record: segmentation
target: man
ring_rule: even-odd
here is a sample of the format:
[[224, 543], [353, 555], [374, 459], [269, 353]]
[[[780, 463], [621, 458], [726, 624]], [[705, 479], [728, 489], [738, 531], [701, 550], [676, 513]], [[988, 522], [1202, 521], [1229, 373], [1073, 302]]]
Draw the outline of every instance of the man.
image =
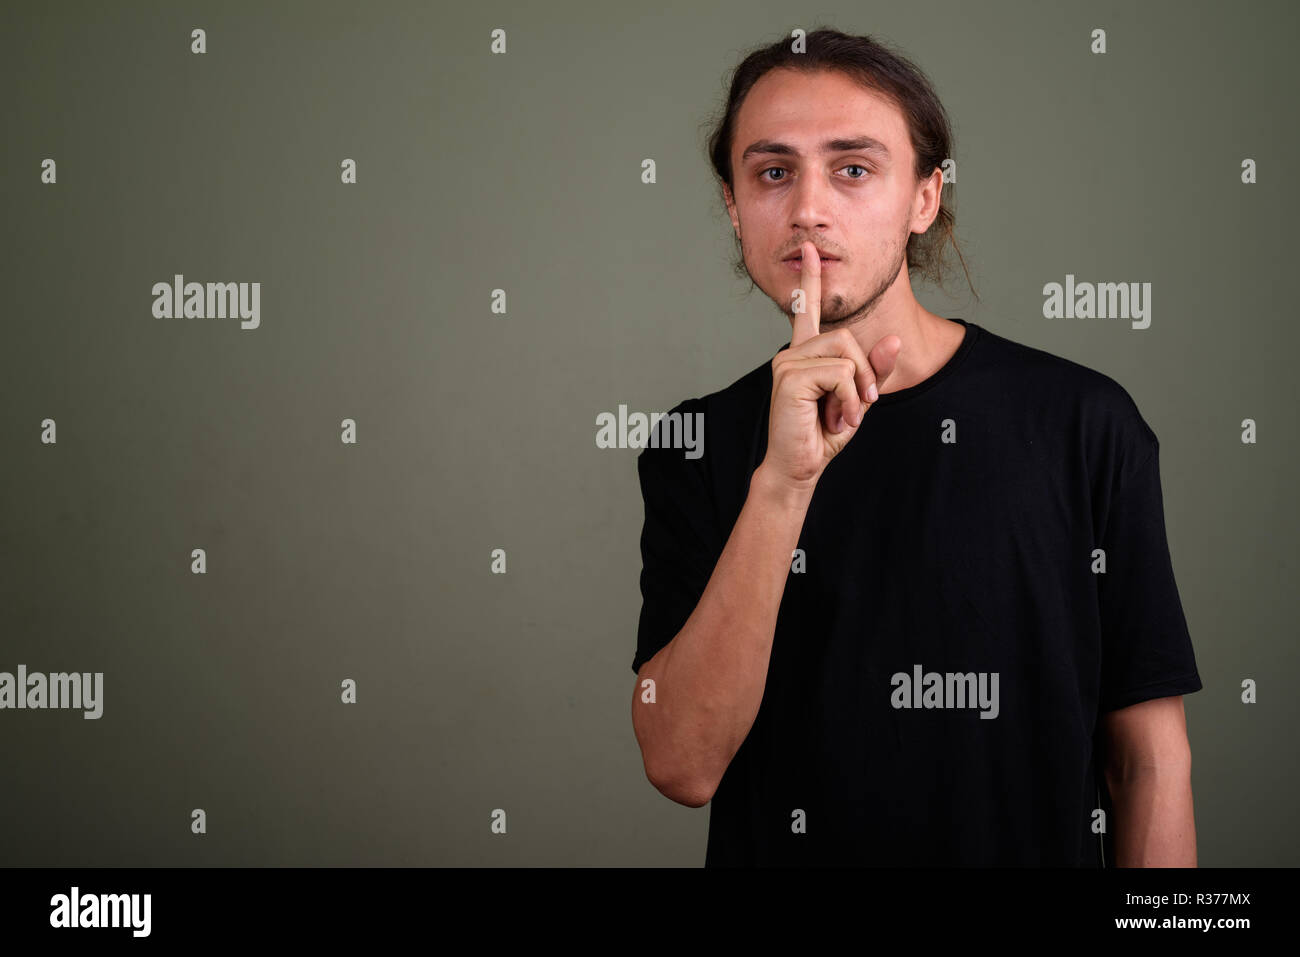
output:
[[940, 197], [951, 137], [943, 110], [920, 70], [868, 38], [818, 30], [801, 53], [777, 44], [752, 54], [739, 68], [711, 152], [746, 271], [793, 323], [788, 346], [723, 390], [679, 404], [672, 412], [704, 414], [704, 456], [688, 459], [662, 428], [637, 462], [646, 511], [633, 721], [648, 778], [666, 797], [695, 808], [711, 802], [706, 865], [862, 865], [1196, 866], [1190, 760], [1181, 696], [1201, 687], [1166, 543], [1156, 438], [1123, 388], [1102, 373], [924, 309], [913, 296], [909, 273], [934, 271], [934, 221], [950, 239], [953, 216]]

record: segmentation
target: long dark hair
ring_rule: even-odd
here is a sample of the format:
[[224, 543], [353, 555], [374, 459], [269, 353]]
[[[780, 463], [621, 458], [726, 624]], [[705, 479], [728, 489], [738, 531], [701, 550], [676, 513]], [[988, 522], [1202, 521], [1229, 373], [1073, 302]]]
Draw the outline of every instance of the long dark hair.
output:
[[[952, 134], [948, 116], [925, 74], [901, 53], [869, 36], [854, 36], [830, 29], [817, 29], [806, 36], [806, 52], [794, 52], [789, 37], [750, 52], [734, 71], [725, 108], [720, 116], [709, 122], [714, 126], [707, 140], [708, 156], [716, 176], [734, 193], [731, 153], [736, 118], [744, 99], [757, 81], [772, 69], [786, 68], [812, 72], [823, 70], [839, 71], [892, 101], [903, 112], [916, 158], [914, 174], [919, 182], [952, 156]], [[944, 246], [951, 243], [974, 293], [966, 263], [954, 235], [953, 183], [942, 186], [940, 209], [926, 234], [910, 234], [905, 251], [909, 272], [942, 287]], [[747, 275], [742, 256], [735, 264], [739, 276]]]

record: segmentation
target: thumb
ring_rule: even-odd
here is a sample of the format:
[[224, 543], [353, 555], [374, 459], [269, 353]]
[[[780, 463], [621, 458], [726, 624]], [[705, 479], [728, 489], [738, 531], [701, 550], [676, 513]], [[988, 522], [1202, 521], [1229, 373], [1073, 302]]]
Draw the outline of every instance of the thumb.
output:
[[894, 370], [897, 358], [901, 351], [902, 341], [898, 335], [891, 335], [883, 338], [875, 345], [868, 356], [868, 360], [875, 374], [878, 383], [883, 383]]

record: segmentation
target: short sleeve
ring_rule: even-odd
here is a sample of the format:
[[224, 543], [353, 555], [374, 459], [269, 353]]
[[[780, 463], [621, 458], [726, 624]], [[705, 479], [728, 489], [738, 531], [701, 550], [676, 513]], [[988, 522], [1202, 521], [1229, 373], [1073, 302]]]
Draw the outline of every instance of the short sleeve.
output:
[[[633, 668], [634, 673], [677, 635], [698, 604], [722, 551], [707, 473], [707, 442], [704, 455], [692, 460], [682, 448], [644, 448], [636, 460], [644, 507], [644, 521], [640, 541], [642, 560], [640, 583], [642, 598]], [[702, 412], [702, 400], [688, 400], [671, 411], [687, 413]]]
[[1159, 443], [1147, 428], [1145, 444], [1134, 456], [1142, 461], [1136, 468], [1125, 469], [1117, 481], [1109, 507], [1104, 542], [1106, 569], [1098, 584], [1102, 645], [1099, 711], [1108, 712], [1151, 699], [1195, 692], [1202, 688], [1176, 583], [1167, 541], [1159, 465]]

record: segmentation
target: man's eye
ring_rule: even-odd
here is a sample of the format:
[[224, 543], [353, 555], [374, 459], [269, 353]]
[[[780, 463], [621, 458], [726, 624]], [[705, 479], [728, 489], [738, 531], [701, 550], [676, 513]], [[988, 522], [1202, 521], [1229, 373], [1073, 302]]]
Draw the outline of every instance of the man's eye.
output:
[[[858, 169], [862, 171], [861, 175], [849, 176], [850, 179], [863, 179], [871, 171], [861, 164], [850, 164], [843, 169]], [[768, 173], [787, 173], [782, 167], [771, 167], [759, 173], [760, 178], [766, 177]], [[768, 183], [774, 183], [780, 180], [773, 178], [768, 178]]]

